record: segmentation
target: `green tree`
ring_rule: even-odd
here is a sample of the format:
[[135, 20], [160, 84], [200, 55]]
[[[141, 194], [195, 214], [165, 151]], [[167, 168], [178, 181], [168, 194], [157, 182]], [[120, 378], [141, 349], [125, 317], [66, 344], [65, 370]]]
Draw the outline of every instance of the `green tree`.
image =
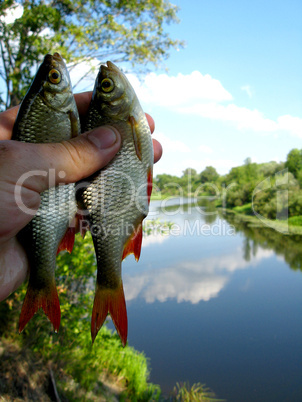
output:
[[208, 166], [201, 172], [200, 177], [201, 183], [214, 182], [218, 179], [219, 175], [214, 167], [210, 166]]
[[298, 150], [296, 147], [295, 149], [293, 149], [288, 153], [287, 158], [285, 165], [288, 169], [294, 176], [296, 178], [298, 177], [298, 173], [302, 170], [302, 150]]
[[[88, 62], [94, 60], [104, 61], [109, 58], [114, 62], [125, 62], [139, 70], [139, 66], [145, 66], [149, 63], [156, 65], [166, 58], [171, 48], [181, 46], [182, 42], [172, 39], [165, 31], [166, 24], [178, 22], [177, 14], [178, 8], [166, 0], [111, 0], [7, 0], [0, 3], [0, 51], [1, 61], [0, 76], [6, 92], [2, 98], [6, 99], [5, 107], [16, 105], [20, 101], [31, 81], [35, 68], [46, 53], [54, 51], [61, 53], [68, 63], [74, 65], [84, 60]], [[7, 18], [12, 10], [19, 13], [18, 18]]]
[[182, 177], [189, 176], [193, 177], [197, 176], [197, 171], [195, 169], [191, 168], [186, 168], [183, 172], [183, 173]]

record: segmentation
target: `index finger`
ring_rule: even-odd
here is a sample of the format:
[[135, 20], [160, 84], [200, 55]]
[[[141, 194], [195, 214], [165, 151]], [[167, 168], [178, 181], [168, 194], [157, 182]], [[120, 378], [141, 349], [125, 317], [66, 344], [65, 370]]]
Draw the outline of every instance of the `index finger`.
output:
[[78, 111], [80, 116], [84, 116], [87, 112], [91, 101], [92, 95], [92, 91], [89, 91], [85, 92], [74, 94], [74, 97], [77, 105]]
[[[0, 140], [10, 140], [12, 136], [12, 132], [19, 108], [19, 106], [15, 106], [1, 113], [0, 114]], [[92, 95], [92, 91], [88, 91], [90, 92], [85, 92], [74, 95], [78, 110], [80, 115], [84, 116], [88, 109], [91, 99]]]
[[15, 106], [1, 113], [0, 114], [0, 140], [10, 140], [12, 136], [12, 132], [16, 118], [19, 108], [19, 106]]

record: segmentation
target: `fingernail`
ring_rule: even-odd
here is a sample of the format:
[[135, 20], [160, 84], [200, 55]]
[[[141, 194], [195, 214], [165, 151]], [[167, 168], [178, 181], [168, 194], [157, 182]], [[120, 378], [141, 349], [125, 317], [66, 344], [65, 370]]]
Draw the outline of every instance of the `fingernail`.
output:
[[105, 149], [109, 148], [114, 145], [114, 144], [117, 140], [117, 133], [111, 127], [107, 127], [105, 126], [100, 128], [100, 127], [95, 129], [90, 133], [88, 135], [89, 140], [94, 143], [97, 147], [101, 149]]

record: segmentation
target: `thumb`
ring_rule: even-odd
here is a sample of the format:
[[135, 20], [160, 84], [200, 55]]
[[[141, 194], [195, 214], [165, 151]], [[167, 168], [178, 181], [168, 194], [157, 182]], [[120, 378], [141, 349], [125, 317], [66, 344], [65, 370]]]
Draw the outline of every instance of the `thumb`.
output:
[[[21, 176], [26, 188], [40, 193], [50, 187], [62, 183], [71, 183], [76, 182], [94, 173], [108, 164], [118, 151], [121, 144], [121, 138], [119, 132], [114, 128], [110, 126], [102, 126], [94, 129], [75, 138], [59, 143], [33, 144], [9, 141], [10, 145], [14, 143], [12, 152], [13, 156], [13, 175], [20, 181]], [[50, 183], [50, 170], [52, 173], [52, 183]]]

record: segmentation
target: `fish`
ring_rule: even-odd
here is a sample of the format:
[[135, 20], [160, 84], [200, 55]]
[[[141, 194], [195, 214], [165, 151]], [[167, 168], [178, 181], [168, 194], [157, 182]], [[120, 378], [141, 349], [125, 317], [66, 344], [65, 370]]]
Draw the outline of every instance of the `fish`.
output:
[[150, 129], [145, 115], [134, 90], [126, 77], [116, 65], [109, 61], [101, 66], [96, 79], [91, 101], [82, 130], [84, 132], [100, 126], [109, 125], [117, 129], [121, 135], [122, 143], [119, 151], [109, 164], [86, 180], [86, 185], [82, 182], [80, 188], [77, 192], [77, 197], [82, 216], [81, 224], [84, 229], [89, 228], [93, 240], [97, 264], [97, 274], [95, 294], [91, 320], [91, 336], [94, 341], [108, 314], [110, 315], [124, 347], [127, 341], [128, 326], [126, 305], [121, 274], [122, 261], [128, 254], [133, 254], [138, 262], [140, 256], [142, 240], [142, 220], [147, 216], [152, 188], [153, 156], [153, 148]]
[[[19, 320], [19, 332], [21, 332], [37, 311], [42, 308], [53, 326], [56, 333], [59, 329], [61, 316], [59, 300], [55, 280], [56, 255], [60, 250], [66, 249], [71, 252], [74, 240], [75, 230], [69, 227], [76, 213], [77, 207], [75, 195], [75, 183], [70, 184], [60, 184], [41, 193], [41, 203], [34, 217], [17, 235], [18, 240], [24, 248], [28, 259], [30, 272], [27, 290], [23, 303]], [[30, 143], [48, 143], [59, 142], [73, 138], [81, 133], [79, 116], [73, 94], [69, 74], [65, 64], [59, 53], [46, 55], [37, 72], [29, 89], [21, 103], [13, 129], [12, 140]], [[49, 179], [56, 173], [49, 171]]]

